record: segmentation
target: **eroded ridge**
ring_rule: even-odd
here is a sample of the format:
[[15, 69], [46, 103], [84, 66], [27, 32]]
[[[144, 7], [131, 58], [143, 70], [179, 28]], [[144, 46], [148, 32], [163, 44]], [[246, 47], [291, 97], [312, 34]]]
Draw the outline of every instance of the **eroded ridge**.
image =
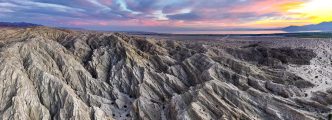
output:
[[257, 44], [245, 45], [241, 47], [227, 47], [212, 43], [187, 42], [175, 41], [160, 41], [116, 33], [81, 32], [41, 27], [14, 29], [0, 32], [1, 49], [0, 54], [0, 119], [76, 119], [80, 120], [89, 119], [101, 120], [106, 119], [149, 119], [153, 120], [180, 119], [273, 119], [326, 119], [331, 110], [332, 93], [331, 89], [310, 93], [306, 91], [315, 86], [313, 82], [296, 73], [292, 72], [290, 66], [309, 66], [318, 54], [314, 51], [306, 48], [296, 48], [284, 47], [272, 48]]

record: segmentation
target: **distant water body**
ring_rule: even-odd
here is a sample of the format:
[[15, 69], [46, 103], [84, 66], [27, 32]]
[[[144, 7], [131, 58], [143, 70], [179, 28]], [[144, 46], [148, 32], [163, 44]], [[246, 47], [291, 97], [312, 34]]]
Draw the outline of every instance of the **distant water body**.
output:
[[287, 33], [289, 32], [278, 30], [261, 30], [245, 31], [241, 30], [239, 31], [184, 31], [172, 32], [175, 34], [272, 34], [283, 33]]
[[274, 30], [250, 30], [252, 31], [248, 30], [241, 30], [237, 31], [181, 31], [171, 32], [174, 34], [270, 34], [287, 33], [299, 33], [316, 32], [332, 32], [332, 31], [321, 31], [317, 30], [307, 31], [290, 31]]

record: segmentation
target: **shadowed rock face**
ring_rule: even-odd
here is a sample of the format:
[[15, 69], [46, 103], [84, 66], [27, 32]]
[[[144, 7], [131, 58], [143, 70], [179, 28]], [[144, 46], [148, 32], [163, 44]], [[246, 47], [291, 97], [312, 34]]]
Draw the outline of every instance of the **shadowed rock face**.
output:
[[246, 60], [244, 61], [256, 62], [257, 64], [274, 67], [276, 66], [280, 66], [282, 64], [288, 64], [305, 65], [309, 65], [312, 58], [316, 57], [316, 54], [311, 50], [300, 48], [292, 49], [287, 47], [281, 48], [269, 48], [261, 46], [258, 44], [253, 44], [251, 45], [242, 47], [242, 49], [230, 49], [232, 48], [227, 49], [228, 52], [234, 56], [239, 59]]
[[[0, 53], [0, 119], [77, 119], [82, 120], [94, 119], [98, 120], [109, 119], [149, 119], [153, 120], [166, 119], [267, 119], [325, 119], [331, 110], [328, 106], [331, 102], [317, 97], [307, 98], [302, 90], [314, 86], [311, 82], [286, 71], [288, 64], [307, 65], [316, 55], [313, 51], [302, 48], [295, 49], [287, 48], [271, 48], [253, 45], [240, 48], [221, 47], [212, 43], [203, 44], [199, 43], [189, 43], [173, 41], [163, 41], [147, 40], [143, 38], [114, 33], [103, 33], [81, 32], [59, 30], [42, 27], [33, 28], [5, 30], [0, 33], [1, 48]], [[321, 93], [316, 93], [319, 97], [323, 95], [327, 98], [331, 98], [331, 92], [322, 91]]]

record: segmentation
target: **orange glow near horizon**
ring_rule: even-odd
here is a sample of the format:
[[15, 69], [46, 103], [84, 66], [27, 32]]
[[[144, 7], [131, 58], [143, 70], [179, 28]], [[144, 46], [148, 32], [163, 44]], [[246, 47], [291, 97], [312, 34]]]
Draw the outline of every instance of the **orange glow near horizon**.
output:
[[269, 18], [265, 18], [254, 22], [251, 24], [252, 26], [263, 27], [282, 27], [292, 25], [300, 25], [315, 24], [323, 22], [327, 22], [332, 21], [332, 0], [309, 0], [311, 1], [301, 2], [292, 2], [278, 5], [280, 11], [283, 15], [282, 16], [277, 18], [273, 17]]
[[301, 13], [305, 16], [309, 18], [311, 22], [316, 23], [331, 21], [332, 21], [332, 0], [312, 0], [308, 2], [301, 5], [301, 7], [294, 9], [290, 10], [290, 12], [296, 12]]

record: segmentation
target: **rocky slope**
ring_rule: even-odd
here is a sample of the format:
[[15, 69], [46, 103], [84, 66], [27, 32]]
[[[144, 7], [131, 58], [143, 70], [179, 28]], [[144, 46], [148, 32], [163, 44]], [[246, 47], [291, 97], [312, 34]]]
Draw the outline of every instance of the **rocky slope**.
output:
[[[0, 119], [36, 120], [61, 119], [83, 120], [130, 119], [158, 120], [179, 119], [196, 119], [213, 120], [217, 119], [234, 120], [241, 119], [298, 120], [327, 119], [331, 111], [332, 99], [332, 90], [327, 86], [323, 89], [311, 90], [318, 87], [314, 80], [306, 76], [303, 69], [316, 70], [308, 67], [320, 62], [319, 57], [330, 53], [320, 53], [312, 49], [303, 47], [271, 46], [256, 42], [236, 44], [228, 42], [196, 42], [162, 41], [129, 36], [116, 33], [83, 32], [55, 29], [43, 27], [20, 29], [11, 28], [1, 29], [0, 40]], [[323, 48], [331, 50], [328, 45]], [[320, 70], [330, 74], [330, 71]], [[332, 81], [327, 77], [326, 81]], [[331, 60], [325, 56], [324, 59]], [[318, 78], [324, 75], [317, 75]]]

